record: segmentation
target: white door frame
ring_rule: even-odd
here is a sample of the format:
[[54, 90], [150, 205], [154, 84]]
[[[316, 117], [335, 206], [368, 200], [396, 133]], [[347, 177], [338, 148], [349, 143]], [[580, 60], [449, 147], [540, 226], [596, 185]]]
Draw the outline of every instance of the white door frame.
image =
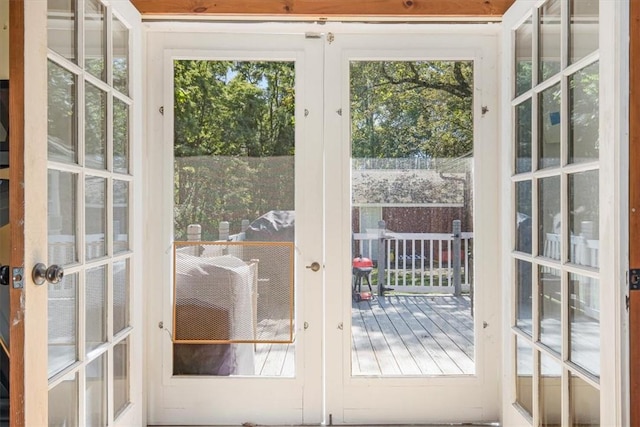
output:
[[[304, 70], [322, 69], [324, 60], [336, 65], [349, 55], [374, 59], [471, 59], [475, 61], [474, 76], [484, 87], [476, 87], [474, 102], [476, 162], [490, 166], [476, 171], [476, 194], [484, 201], [475, 207], [477, 229], [476, 238], [486, 249], [476, 264], [476, 281], [483, 284], [476, 293], [476, 321], [475, 325], [477, 374], [466, 377], [355, 379], [350, 376], [350, 329], [339, 325], [350, 325], [351, 300], [350, 287], [339, 284], [351, 283], [350, 239], [342, 237], [351, 235], [350, 200], [346, 184], [349, 180], [349, 122], [341, 119], [336, 110], [348, 107], [348, 62], [326, 71], [323, 80], [314, 81], [313, 96], [325, 100], [324, 117], [309, 115], [319, 119], [305, 131], [305, 135], [326, 135], [323, 142], [303, 156], [320, 167], [323, 156], [331, 165], [325, 168], [324, 193], [300, 195], [299, 202], [315, 204], [321, 212], [323, 199], [326, 229], [334, 231], [323, 237], [321, 228], [306, 236], [321, 253], [303, 253], [297, 269], [322, 257], [321, 241], [326, 240], [324, 284], [304, 285], [304, 318], [310, 326], [306, 333], [318, 341], [304, 343], [304, 364], [321, 368], [311, 376], [305, 373], [293, 380], [275, 379], [263, 391], [264, 379], [215, 378], [199, 392], [207, 407], [197, 413], [178, 409], [187, 406], [188, 397], [181, 398], [182, 386], [203, 386], [203, 379], [172, 378], [170, 368], [170, 340], [167, 331], [158, 328], [159, 320], [170, 326], [169, 306], [155, 286], [147, 288], [149, 349], [163, 349], [163, 356], [148, 358], [149, 422], [156, 423], [229, 423], [259, 420], [263, 423], [298, 422], [296, 411], [284, 411], [278, 382], [298, 382], [295, 387], [304, 386], [303, 422], [308, 423], [321, 422], [338, 424], [362, 422], [489, 421], [498, 419], [499, 386], [498, 381], [499, 363], [495, 357], [500, 339], [500, 309], [494, 309], [498, 283], [490, 278], [498, 268], [496, 237], [498, 201], [493, 189], [497, 182], [497, 43], [498, 26], [481, 25], [418, 25], [298, 24], [227, 24], [147, 23], [148, 69], [162, 72], [150, 73], [147, 104], [149, 167], [147, 171], [147, 206], [159, 206], [163, 212], [172, 212], [171, 195], [166, 192], [172, 182], [172, 124], [170, 119], [172, 74], [168, 72], [173, 57], [195, 56], [225, 59], [247, 58], [276, 59], [292, 55], [286, 41], [312, 32], [313, 43], [325, 43], [325, 56], [307, 61]], [[163, 283], [171, 277], [169, 257], [173, 224], [148, 210], [147, 227], [161, 232], [148, 234], [146, 244], [151, 248], [161, 248], [165, 261], [158, 266], [157, 256], [148, 251], [146, 263], [147, 283]], [[264, 394], [279, 395], [277, 415], [265, 415], [255, 403], [249, 406], [237, 397], [250, 385]], [[468, 411], [461, 412], [460, 395], [442, 392], [444, 386], [466, 391], [463, 400]], [[304, 172], [322, 183], [322, 170], [314, 168]], [[426, 406], [420, 392], [428, 392], [435, 403]], [[327, 85], [335, 85], [341, 92], [322, 93]], [[260, 52], [252, 37], [260, 34]], [[158, 307], [164, 307], [162, 319], [156, 315]], [[162, 187], [154, 186], [160, 176], [164, 181]], [[242, 413], [242, 417], [223, 415], [231, 412]], [[157, 111], [164, 105], [165, 119]], [[482, 114], [482, 106], [488, 107], [489, 113]], [[380, 49], [371, 50], [372, 40]], [[339, 295], [341, 304], [332, 303]]]
[[[497, 231], [498, 196], [494, 190], [497, 184], [498, 134], [497, 60], [498, 28], [479, 25], [460, 26], [443, 25], [358, 28], [352, 33], [336, 32], [332, 42], [326, 46], [326, 63], [325, 86], [335, 85], [336, 89], [328, 92], [325, 106], [326, 188], [341, 189], [326, 195], [326, 229], [339, 231], [327, 234], [326, 298], [335, 300], [337, 294], [341, 303], [326, 306], [326, 347], [333, 350], [326, 352], [327, 376], [326, 380], [327, 416], [334, 424], [353, 423], [400, 423], [496, 421], [498, 417], [500, 364], [495, 356], [499, 351], [501, 316], [498, 299], [499, 286], [494, 273], [499, 270]], [[476, 201], [474, 208], [475, 272], [475, 299], [476, 375], [458, 376], [393, 378], [351, 377], [351, 298], [350, 291], [351, 265], [351, 230], [350, 160], [351, 155], [349, 105], [349, 63], [351, 59], [375, 60], [474, 60], [474, 197]], [[343, 115], [335, 114], [341, 108]]]
[[[168, 25], [151, 25], [148, 32], [148, 68], [156, 71], [150, 74], [148, 90], [148, 142], [149, 166], [147, 172], [147, 228], [159, 232], [147, 234], [147, 251], [146, 267], [148, 288], [148, 344], [150, 349], [148, 363], [149, 423], [166, 424], [238, 424], [249, 422], [264, 424], [321, 422], [322, 388], [322, 317], [320, 301], [322, 297], [322, 272], [316, 273], [304, 267], [315, 261], [322, 263], [322, 163], [317, 160], [322, 158], [322, 85], [317, 84], [322, 69], [321, 40], [305, 37], [305, 32], [296, 31], [294, 35], [263, 30], [269, 24], [242, 26], [235, 25], [172, 24]], [[296, 186], [296, 224], [314, 224], [315, 227], [296, 227], [296, 376], [292, 378], [231, 377], [173, 377], [172, 372], [172, 342], [168, 332], [172, 330], [171, 295], [173, 227], [173, 131], [173, 59], [253, 60], [296, 61], [296, 183], [304, 183]], [[158, 112], [160, 106], [164, 106], [164, 116]], [[157, 327], [163, 321], [163, 330]]]
[[[629, 89], [628, 72], [629, 2], [600, 0], [599, 40], [600, 82], [599, 94], [600, 108], [600, 300], [601, 307], [600, 320], [600, 403], [601, 425], [625, 425], [629, 424], [628, 319], [625, 298], [628, 294], [627, 282], [628, 256], [628, 99]], [[511, 180], [513, 157], [513, 140], [512, 93], [514, 69], [514, 42], [513, 31], [519, 26], [534, 7], [541, 5], [543, 1], [517, 0], [503, 17], [501, 44], [503, 89], [501, 96], [502, 118], [500, 174], [501, 214], [501, 258], [506, 261], [511, 258], [513, 243]], [[502, 293], [504, 297], [502, 353], [503, 357], [502, 420], [503, 425], [528, 425], [532, 422], [516, 407], [515, 364], [513, 357], [513, 333], [511, 329], [515, 297], [510, 261], [502, 264]], [[535, 412], [539, 404], [534, 386], [533, 407]], [[568, 398], [563, 397], [563, 406], [568, 405]], [[539, 418], [534, 414], [534, 422]]]

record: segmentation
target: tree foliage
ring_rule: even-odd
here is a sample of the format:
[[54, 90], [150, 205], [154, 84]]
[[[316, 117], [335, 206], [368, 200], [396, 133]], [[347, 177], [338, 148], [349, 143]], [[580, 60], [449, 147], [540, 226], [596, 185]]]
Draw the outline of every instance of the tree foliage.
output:
[[293, 210], [293, 156], [295, 147], [294, 132], [295, 95], [294, 90], [294, 64], [290, 62], [245, 62], [185, 60], [174, 62], [175, 121], [174, 128], [175, 181], [175, 204], [174, 221], [176, 239], [184, 238], [188, 224], [202, 224], [204, 239], [215, 239], [219, 221], [231, 221], [233, 232], [238, 232], [242, 219], [253, 219], [273, 209]]
[[437, 158], [442, 157], [458, 157], [473, 150], [472, 94], [473, 64], [469, 61], [419, 61], [389, 62], [363, 61], [351, 63], [351, 107], [352, 129], [352, 157], [392, 158], [413, 157]]
[[186, 60], [175, 62], [174, 80], [175, 106], [175, 140], [174, 147], [176, 157], [200, 155], [244, 156], [255, 157], [292, 155], [294, 151], [294, 68], [292, 62], [246, 62]]
[[[205, 239], [216, 238], [217, 223], [223, 220], [232, 222], [232, 232], [238, 232], [241, 219], [252, 220], [270, 210], [294, 210], [293, 156], [295, 152], [295, 78], [293, 62], [250, 62], [191, 60], [174, 61], [175, 234], [177, 239], [183, 238], [188, 224], [202, 224]], [[400, 158], [458, 157], [471, 151], [473, 142], [472, 109], [472, 63], [465, 61], [408, 62], [353, 62], [351, 68], [351, 112], [353, 157]]]

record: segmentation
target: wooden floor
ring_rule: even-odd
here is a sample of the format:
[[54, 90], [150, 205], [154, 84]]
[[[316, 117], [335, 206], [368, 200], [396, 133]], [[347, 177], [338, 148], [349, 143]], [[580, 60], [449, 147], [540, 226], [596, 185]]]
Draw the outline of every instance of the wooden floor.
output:
[[[430, 296], [426, 295], [412, 296], [395, 295], [383, 297], [377, 297], [372, 301], [352, 302], [352, 374], [356, 376], [379, 376], [466, 375], [475, 373], [473, 322], [469, 297], [446, 295]], [[290, 377], [294, 375], [294, 344], [257, 344], [256, 349], [256, 375], [263, 376]], [[262, 320], [258, 326], [259, 334], [272, 334], [274, 330], [288, 327], [288, 321]]]
[[352, 375], [381, 376], [422, 375], [462, 375], [475, 373], [473, 322], [469, 297], [439, 296], [398, 296], [378, 297], [371, 301], [354, 302], [352, 306]]

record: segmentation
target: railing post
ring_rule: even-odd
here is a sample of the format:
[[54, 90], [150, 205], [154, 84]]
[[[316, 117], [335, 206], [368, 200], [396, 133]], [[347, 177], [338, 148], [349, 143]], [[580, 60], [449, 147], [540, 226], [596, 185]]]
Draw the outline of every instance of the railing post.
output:
[[[197, 224], [191, 224], [187, 226], [187, 241], [201, 241], [201, 225]], [[191, 247], [192, 255], [199, 256], [199, 246], [195, 245]]]
[[384, 285], [386, 261], [386, 250], [385, 238], [386, 222], [382, 220], [378, 222], [379, 233], [378, 244], [378, 258], [377, 263], [378, 271], [377, 288], [379, 296], [384, 296]]
[[454, 296], [461, 296], [461, 220], [453, 220], [452, 230], [453, 232], [452, 257], [452, 261], [454, 289]]
[[230, 225], [228, 221], [221, 221], [219, 224], [219, 240], [225, 241], [229, 239]]

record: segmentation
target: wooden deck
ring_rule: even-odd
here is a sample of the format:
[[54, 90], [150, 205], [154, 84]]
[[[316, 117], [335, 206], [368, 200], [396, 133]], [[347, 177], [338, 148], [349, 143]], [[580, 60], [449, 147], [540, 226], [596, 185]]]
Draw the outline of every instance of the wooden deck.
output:
[[[352, 303], [352, 374], [356, 376], [377, 376], [466, 375], [475, 373], [473, 322], [469, 298], [446, 295], [431, 296], [427, 295], [405, 296], [399, 295]], [[257, 344], [256, 349], [256, 376], [294, 376], [294, 344]], [[258, 325], [260, 334], [271, 334], [270, 330], [287, 326], [273, 321], [263, 321]]]
[[449, 375], [463, 375], [475, 373], [473, 320], [470, 314], [470, 301], [468, 297], [440, 296], [389, 296], [352, 304], [352, 374], [356, 376]]

